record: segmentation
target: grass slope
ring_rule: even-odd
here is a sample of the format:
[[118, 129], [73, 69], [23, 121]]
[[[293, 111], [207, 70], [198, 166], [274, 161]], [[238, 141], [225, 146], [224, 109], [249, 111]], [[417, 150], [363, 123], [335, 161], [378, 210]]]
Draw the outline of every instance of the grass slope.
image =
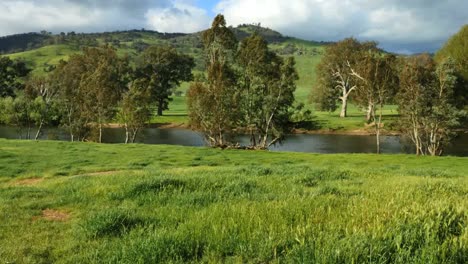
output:
[[33, 142], [0, 140], [0, 262], [11, 263], [160, 263], [164, 262], [253, 263], [285, 262], [318, 263], [466, 263], [468, 259], [468, 176], [467, 159], [450, 157], [437, 158], [400, 155], [329, 155], [257, 152], [151, 145], [106, 145], [60, 142]]

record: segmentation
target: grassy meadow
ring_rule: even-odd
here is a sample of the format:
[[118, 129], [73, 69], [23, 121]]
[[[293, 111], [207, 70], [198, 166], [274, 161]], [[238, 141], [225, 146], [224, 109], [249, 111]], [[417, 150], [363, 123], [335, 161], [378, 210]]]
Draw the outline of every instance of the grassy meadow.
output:
[[0, 263], [288, 263], [468, 263], [468, 158], [446, 157], [433, 158], [404, 155], [362, 155], [344, 154], [330, 155], [243, 151], [156, 145], [110, 145], [85, 143], [14, 141], [0, 139]]

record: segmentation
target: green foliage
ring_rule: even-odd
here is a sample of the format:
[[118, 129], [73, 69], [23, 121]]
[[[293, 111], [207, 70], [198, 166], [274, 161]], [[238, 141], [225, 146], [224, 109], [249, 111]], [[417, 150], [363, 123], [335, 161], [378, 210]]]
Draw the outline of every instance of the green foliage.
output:
[[[0, 245], [0, 260], [4, 262], [33, 263], [63, 262], [84, 263], [133, 263], [137, 262], [162, 263], [208, 263], [242, 262], [271, 263], [282, 262], [321, 263], [466, 263], [468, 254], [468, 220], [466, 198], [468, 187], [466, 158], [450, 157], [415, 157], [411, 155], [324, 155], [293, 153], [252, 152], [171, 146], [139, 145], [100, 145], [91, 143], [47, 142], [33, 142], [0, 140]], [[47, 218], [45, 210], [68, 215], [66, 219]]]
[[164, 110], [169, 110], [168, 104], [172, 99], [170, 97], [177, 87], [180, 86], [181, 82], [187, 82], [193, 80], [192, 70], [195, 66], [193, 58], [189, 56], [177, 52], [174, 48], [167, 46], [152, 46], [145, 50], [142, 55], [140, 62], [136, 71], [137, 78], [146, 85], [151, 93], [151, 97], [156, 103], [158, 116], [162, 116]]
[[367, 51], [352, 71], [352, 76], [358, 80], [357, 84], [359, 87], [355, 93], [355, 101], [363, 108], [367, 107], [368, 115], [367, 119], [373, 126], [376, 134], [377, 146], [377, 153], [380, 153], [380, 135], [383, 124], [382, 119], [384, 106], [391, 101], [395, 96], [398, 85], [396, 56], [387, 54], [383, 55], [379, 52], [371, 51]]
[[20, 93], [15, 97], [10, 97], [0, 98], [0, 108], [1, 106], [0, 115], [1, 119], [0, 120], [4, 124], [16, 127], [19, 138], [31, 139], [31, 131], [32, 127], [35, 123], [40, 115], [40, 112], [43, 107], [42, 102], [39, 100], [30, 99], [23, 94], [25, 93]]
[[338, 100], [341, 100], [341, 110], [340, 117], [347, 117], [347, 107], [348, 99], [353, 91], [360, 89], [359, 84], [359, 80], [353, 76], [353, 70], [360, 66], [367, 53], [372, 52], [378, 52], [377, 43], [373, 42], [360, 42], [353, 38], [348, 38], [328, 46], [320, 63], [316, 69], [318, 78], [311, 95], [312, 100], [317, 104], [320, 110], [324, 110], [335, 111]]
[[468, 102], [468, 25], [464, 25], [457, 34], [451, 37], [439, 51], [435, 54], [435, 59], [438, 63], [442, 63], [448, 59], [452, 59], [454, 63], [455, 70], [455, 74], [458, 78], [458, 83], [454, 92], [458, 100], [457, 104], [465, 107]]
[[114, 117], [117, 105], [129, 81], [129, 74], [128, 59], [118, 57], [115, 49], [109, 46], [104, 46], [100, 48], [88, 48], [84, 49], [83, 54], [76, 54], [70, 57], [68, 62], [62, 62], [53, 73], [53, 81], [60, 89], [58, 94], [63, 111], [63, 121], [64, 125], [70, 132], [72, 140], [83, 140], [88, 139], [90, 130], [93, 129], [100, 134], [94, 138], [101, 143], [102, 133], [102, 125], [109, 121]]
[[43, 126], [56, 124], [59, 123], [60, 110], [58, 106], [59, 102], [57, 101], [57, 97], [59, 89], [57, 83], [53, 83], [51, 77], [35, 76], [31, 76], [27, 81], [25, 85], [25, 94], [29, 100], [34, 100], [35, 109], [33, 119], [35, 124], [38, 128], [35, 138], [37, 140], [40, 135], [42, 131]]
[[203, 41], [206, 60], [206, 80], [200, 80], [192, 84], [188, 93], [189, 101], [188, 99], [189, 122], [192, 128], [202, 131], [210, 144], [213, 146], [223, 146], [232, 144], [226, 136], [236, 128], [239, 111], [239, 96], [237, 84], [237, 77], [234, 70], [234, 58], [237, 47], [237, 40], [234, 34], [226, 25], [226, 21], [222, 15], [218, 15], [214, 20], [211, 28], [203, 33]]
[[119, 104], [118, 120], [124, 124], [126, 131], [126, 138], [125, 143], [134, 143], [139, 130], [147, 124], [150, 120], [152, 115], [151, 110], [152, 112], [151, 104], [152, 102], [150, 89], [146, 85], [146, 80], [139, 79], [132, 82], [128, 91], [123, 94], [122, 99]]
[[19, 90], [23, 88], [23, 84], [20, 79], [28, 75], [30, 71], [26, 66], [24, 62], [18, 60], [14, 61], [7, 57], [0, 57], [0, 97], [14, 96], [16, 90]]
[[[14, 59], [20, 59], [26, 63], [28, 67], [33, 68], [33, 76], [44, 76], [62, 60], [67, 61], [72, 54], [82, 53], [82, 49], [89, 43], [93, 45], [97, 43], [102, 44], [107, 43], [111, 44], [118, 39], [120, 47], [116, 47], [120, 57], [128, 54], [131, 66], [137, 66], [143, 51], [151, 45], [164, 46], [169, 45], [176, 48], [178, 52], [194, 57], [196, 64], [196, 73], [205, 69], [205, 59], [203, 52], [202, 33], [186, 34], [166, 34], [145, 30], [131, 30], [126, 31], [84, 34], [70, 33], [63, 33], [48, 36], [54, 42], [44, 44], [39, 48], [33, 50], [7, 55]], [[321, 57], [324, 43], [301, 40], [284, 36], [270, 29], [264, 28], [259, 25], [255, 25], [251, 27], [230, 28], [238, 39], [243, 39], [255, 32], [267, 40], [271, 50], [280, 53], [288, 46], [294, 46], [297, 50], [294, 56], [296, 60], [299, 77], [298, 86], [295, 95], [297, 103], [306, 102], [310, 89], [315, 80], [315, 74], [313, 70]], [[165, 117], [155, 117], [152, 122], [165, 123], [187, 123], [187, 110], [185, 98], [175, 98], [169, 104], [170, 110], [165, 112]], [[184, 94], [188, 88], [189, 83], [183, 83], [180, 89]], [[37, 52], [43, 55], [38, 57]]]
[[[273, 52], [269, 51], [267, 43], [261, 36], [255, 34], [242, 41], [240, 49], [237, 55], [237, 59], [240, 66], [241, 106], [241, 119], [240, 123], [242, 127], [246, 128], [250, 136], [250, 143], [252, 148], [266, 148], [280, 140], [290, 128], [289, 123], [291, 116], [289, 110], [294, 101], [294, 93], [296, 89], [296, 83], [298, 76], [296, 71], [294, 58], [288, 58], [284, 60]], [[267, 139], [271, 136], [271, 140]]]
[[316, 68], [317, 82], [315, 83], [311, 92], [310, 98], [313, 103], [315, 103], [315, 108], [320, 111], [327, 111], [332, 112], [336, 111], [337, 107], [337, 99], [340, 95], [338, 89], [329, 89], [335, 85], [336, 85], [333, 76], [329, 72], [328, 67], [324, 63], [320, 63]]
[[284, 59], [269, 50], [267, 40], [255, 33], [242, 41], [239, 50], [237, 50], [237, 41], [233, 32], [227, 27], [223, 15], [218, 15], [213, 22], [212, 28], [203, 34], [207, 64], [206, 81], [204, 76], [200, 77], [198, 81], [192, 84], [188, 94], [188, 103], [191, 127], [203, 132], [212, 146], [223, 146], [233, 144], [227, 137], [243, 129], [250, 134], [250, 147], [264, 149], [281, 140], [286, 132], [290, 130], [290, 118], [291, 114], [289, 110], [294, 102], [294, 94], [298, 77], [294, 57]]
[[399, 111], [401, 115], [400, 121], [400, 125], [403, 131], [414, 143], [417, 154], [441, 155], [445, 146], [449, 143], [454, 134], [454, 130], [459, 124], [459, 118], [466, 113], [455, 107], [456, 98], [454, 96], [454, 91], [456, 80], [453, 61], [449, 60], [436, 65], [430, 56], [426, 55], [421, 55], [416, 57], [407, 59], [404, 63], [400, 73], [400, 89], [398, 97]]

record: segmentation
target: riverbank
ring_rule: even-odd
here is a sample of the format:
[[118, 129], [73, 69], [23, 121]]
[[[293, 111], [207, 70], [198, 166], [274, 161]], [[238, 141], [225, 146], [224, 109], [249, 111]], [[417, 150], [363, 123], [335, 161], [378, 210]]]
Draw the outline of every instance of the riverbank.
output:
[[351, 261], [360, 263], [375, 260], [388, 263], [439, 262], [464, 263], [468, 261], [468, 202], [468, 177], [467, 158], [445, 157], [419, 157], [411, 155], [390, 155], [336, 154], [328, 155], [229, 150], [159, 145], [115, 145], [45, 141], [0, 140], [0, 245], [0, 262], [31, 263], [66, 262], [83, 263], [106, 262], [132, 263], [136, 260], [146, 263], [180, 262], [257, 262], [261, 263], [280, 262], [331, 263]]
[[[375, 131], [372, 129], [354, 129], [346, 130], [324, 129], [317, 129], [309, 130], [301, 128], [291, 130], [291, 134], [309, 134], [314, 135], [312, 134], [331, 135], [354, 135], [371, 136], [375, 135]], [[189, 125], [182, 123], [175, 122], [173, 123], [152, 123], [146, 126], [146, 128], [151, 128], [170, 129], [175, 128], [186, 129], [190, 129]], [[398, 131], [392, 131], [382, 130], [380, 135], [389, 136], [398, 136], [402, 133]], [[112, 123], [104, 126], [107, 128], [123, 128], [123, 124]]]

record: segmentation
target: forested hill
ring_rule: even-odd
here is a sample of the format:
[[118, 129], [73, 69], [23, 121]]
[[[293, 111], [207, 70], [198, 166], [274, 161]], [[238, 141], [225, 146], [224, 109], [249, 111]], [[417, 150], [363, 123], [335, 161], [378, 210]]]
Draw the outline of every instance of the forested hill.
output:
[[[122, 42], [133, 42], [144, 41], [149, 37], [156, 39], [167, 40], [176, 43], [180, 40], [184, 40], [191, 39], [194, 47], [200, 47], [201, 43], [201, 32], [189, 34], [179, 33], [162, 33], [155, 31], [143, 29], [139, 30], [120, 31], [97, 33], [77, 33], [73, 32], [54, 34], [46, 31], [18, 34], [0, 37], [0, 54], [9, 54], [32, 50], [46, 46], [57, 44], [69, 44], [88, 45], [92, 46], [101, 43], [105, 43], [116, 44]], [[255, 32], [263, 36], [269, 43], [283, 43], [294, 39], [293, 38], [284, 36], [280, 33], [271, 29], [262, 27], [258, 25], [243, 24], [232, 29], [240, 41]], [[305, 43], [316, 44], [325, 44], [324, 42], [304, 41]]]
[[32, 32], [32, 33], [17, 34], [13, 35], [5, 36], [0, 37], [0, 54], [5, 54], [26, 51], [24, 50], [29, 50], [39, 48], [43, 46], [53, 44], [53, 39], [51, 35], [47, 34], [36, 33]]
[[[90, 47], [109, 44], [117, 48], [120, 55], [127, 54], [132, 58], [136, 58], [138, 54], [151, 45], [170, 45], [175, 47], [181, 52], [192, 55], [196, 60], [199, 70], [202, 66], [201, 52], [202, 54], [201, 32], [189, 34], [177, 33], [162, 33], [155, 31], [142, 29], [140, 30], [121, 31], [98, 33], [78, 33], [72, 32], [55, 34], [45, 31], [38, 33], [30, 33], [1, 37], [0, 40], [0, 51], [2, 55], [9, 56], [14, 59], [21, 59], [25, 61], [29, 67], [33, 68], [35, 73], [41, 73], [44, 69], [56, 64], [62, 59], [67, 59], [69, 55], [80, 51], [84, 47]], [[263, 36], [270, 44], [271, 48], [281, 55], [290, 55], [319, 56], [322, 52], [321, 47], [327, 43], [321, 42], [307, 41], [285, 36], [276, 31], [256, 25], [245, 24], [231, 29], [240, 41], [255, 32]]]

